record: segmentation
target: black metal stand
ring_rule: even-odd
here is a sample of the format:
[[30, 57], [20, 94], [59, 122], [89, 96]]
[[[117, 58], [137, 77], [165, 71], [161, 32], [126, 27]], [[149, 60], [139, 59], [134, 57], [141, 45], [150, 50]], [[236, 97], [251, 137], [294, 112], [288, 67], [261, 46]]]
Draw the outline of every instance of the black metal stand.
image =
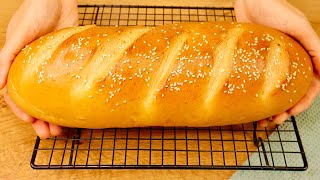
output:
[[[231, 169], [254, 170], [306, 170], [308, 165], [294, 116], [283, 124], [287, 127], [284, 131], [277, 126], [275, 130], [258, 128], [256, 123], [220, 127], [198, 128], [142, 128], [93, 130], [85, 129], [67, 129], [64, 136], [41, 140], [37, 137], [31, 161], [32, 168], [37, 169], [92, 169], [131, 168], [142, 169], [146, 168], [159, 169]], [[185, 7], [147, 6], [79, 5], [80, 25], [94, 24], [105, 26], [116, 25], [123, 26], [138, 25], [153, 26], [179, 22], [222, 21], [235, 21], [234, 13], [232, 8]], [[249, 156], [258, 150], [258, 157]], [[302, 160], [300, 164], [293, 164], [298, 159]], [[269, 136], [272, 132], [278, 134], [271, 137]], [[243, 156], [248, 161], [243, 164]]]

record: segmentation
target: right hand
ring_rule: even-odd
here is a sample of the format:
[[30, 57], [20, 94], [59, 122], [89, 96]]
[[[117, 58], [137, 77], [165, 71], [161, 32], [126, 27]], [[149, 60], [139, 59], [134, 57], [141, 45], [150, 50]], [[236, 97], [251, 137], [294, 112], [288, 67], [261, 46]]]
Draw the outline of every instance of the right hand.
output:
[[[313, 29], [306, 16], [296, 8], [291, 5], [285, 0], [237, 0], [235, 4], [235, 8], [237, 20], [241, 22], [246, 22], [260, 24], [279, 30], [289, 35], [297, 40], [303, 46], [310, 56], [313, 64], [314, 74], [311, 85], [306, 93], [301, 100], [288, 110], [272, 117], [272, 122], [278, 124], [282, 123], [292, 115], [296, 115], [308, 109], [316, 98], [320, 92], [320, 39]], [[262, 127], [268, 126], [269, 121], [265, 119], [257, 122]]]
[[60, 126], [54, 125], [41, 120], [36, 119], [27, 114], [21, 109], [11, 100], [5, 87], [9, 70], [12, 63], [15, 58], [21, 50], [21, 49], [36, 39], [46, 34], [59, 29], [71, 26], [75, 26], [78, 25], [78, 19], [77, 4], [76, 0], [25, 0], [16, 12], [9, 22], [6, 34], [6, 41], [0, 52], [0, 89], [4, 89], [4, 98], [5, 100], [17, 117], [27, 122], [31, 123], [35, 131], [40, 138], [46, 138], [50, 136], [55, 136], [60, 134], [62, 130]]

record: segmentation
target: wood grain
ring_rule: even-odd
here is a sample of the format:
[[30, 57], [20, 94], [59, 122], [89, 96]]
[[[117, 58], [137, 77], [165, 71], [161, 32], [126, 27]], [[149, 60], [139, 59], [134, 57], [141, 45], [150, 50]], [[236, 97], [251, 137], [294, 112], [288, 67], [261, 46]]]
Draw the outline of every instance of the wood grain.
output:
[[[1, 113], [0, 128], [1, 132], [0, 139], [0, 150], [1, 154], [0, 159], [0, 177], [6, 179], [43, 179], [49, 177], [53, 179], [61, 178], [62, 179], [82, 179], [86, 178], [103, 179], [133, 179], [131, 178], [140, 179], [165, 179], [169, 178], [178, 179], [192, 179], [196, 178], [201, 180], [210, 179], [226, 179], [232, 175], [235, 171], [223, 171], [189, 170], [123, 170], [33, 170], [29, 165], [36, 135], [30, 125], [23, 122], [15, 117], [9, 109], [4, 101], [2, 94], [0, 100], [0, 115]], [[78, 162], [82, 162], [86, 160], [79, 156]], [[53, 162], [58, 161], [53, 159]], [[37, 162], [41, 164], [41, 161]]]
[[[201, 170], [32, 170], [29, 164], [36, 136], [30, 125], [23, 122], [14, 116], [4, 101], [2, 94], [0, 97], [0, 110], [1, 118], [0, 125], [1, 129], [0, 142], [1, 151], [0, 162], [0, 176], [6, 179], [17, 179], [32, 178], [41, 179], [49, 177], [54, 178], [70, 178], [68, 179], [88, 178], [103, 179], [107, 178], [122, 179], [126, 178], [130, 179], [134, 177], [138, 179], [165, 179], [169, 178], [180, 179], [226, 179], [232, 175], [235, 171]], [[38, 159], [35, 163], [42, 164], [47, 164], [50, 152], [43, 154], [38, 154]], [[86, 159], [86, 152], [80, 150], [77, 159], [77, 163], [85, 163]], [[61, 155], [54, 154], [52, 161], [51, 159], [52, 164], [59, 164], [61, 161]], [[40, 144], [40, 147], [51, 147], [53, 142], [47, 139]], [[223, 165], [223, 161], [222, 156], [215, 156], [214, 159], [216, 165]], [[237, 155], [237, 162], [244, 162], [247, 158], [247, 154]], [[236, 163], [232, 155], [227, 157], [226, 164], [229, 165]], [[118, 152], [115, 162], [117, 164], [121, 164], [123, 159], [120, 158], [124, 155]], [[234, 133], [235, 139], [243, 138], [242, 131]], [[224, 146], [225, 150], [233, 150], [233, 143], [226, 144]], [[90, 159], [98, 159], [99, 153], [92, 152], [90, 155]], [[82, 141], [78, 148], [87, 148], [87, 141]], [[231, 132], [227, 132], [223, 134], [225, 139], [231, 139]], [[190, 149], [197, 149], [197, 143], [192, 143], [187, 147]], [[189, 163], [198, 163], [196, 155], [194, 158], [189, 158]], [[140, 163], [148, 163], [148, 155], [140, 160]], [[212, 159], [201, 159], [203, 164], [209, 164]], [[90, 147], [99, 147], [100, 142], [93, 142]], [[237, 145], [236, 149], [246, 149], [244, 142], [242, 145]], [[185, 164], [185, 158], [177, 159], [177, 163]], [[89, 131], [83, 131], [82, 137], [89, 137]], [[255, 148], [252, 142], [248, 146], [249, 150], [254, 151]], [[176, 149], [181, 149], [185, 148], [185, 144], [178, 144]], [[130, 159], [135, 159], [135, 154], [127, 156], [128, 162], [130, 162]], [[61, 141], [56, 141], [56, 147], [63, 145], [65, 144]], [[154, 162], [160, 162], [161, 157], [154, 157]], [[214, 144], [213, 148], [218, 149], [219, 144]], [[159, 131], [152, 136], [161, 136]], [[247, 134], [248, 139], [252, 139], [252, 134]], [[153, 143], [152, 146], [160, 146], [159, 143]], [[207, 145], [205, 145], [200, 148], [208, 149]], [[183, 132], [177, 134], [177, 136], [183, 136]], [[190, 136], [195, 136], [195, 134], [191, 132]], [[16, 169], [19, 169], [19, 173], [16, 173]], [[144, 146], [142, 141], [140, 147]], [[202, 136], [201, 131], [199, 136]]]
[[[210, 127], [210, 134], [208, 128], [193, 129], [189, 129], [186, 137], [186, 132], [184, 128], [170, 129], [153, 128], [152, 135], [150, 139], [150, 129], [146, 128], [136, 129], [119, 129], [89, 130], [83, 129], [81, 132], [81, 138], [80, 142], [70, 140], [76, 137], [76, 130], [72, 129], [55, 139], [41, 140], [38, 147], [39, 151], [35, 160], [36, 165], [50, 165], [51, 167], [63, 165], [68, 166], [73, 165], [78, 167], [84, 165], [94, 166], [99, 164], [103, 167], [117, 166], [122, 165], [130, 166], [141, 165], [172, 165], [183, 166], [187, 165], [192, 166], [204, 165], [209, 166], [213, 165], [218, 166], [235, 166], [237, 162], [240, 166], [248, 157], [246, 150], [255, 152], [256, 148], [252, 141], [253, 136], [252, 131], [247, 131], [253, 128], [251, 123], [245, 125], [245, 137], [241, 125], [229, 126], [222, 127], [220, 132], [220, 127]], [[259, 137], [266, 138], [265, 131], [258, 132]], [[47, 148], [54, 149], [51, 157], [51, 151], [46, 151]], [[87, 150], [90, 145], [90, 154]], [[68, 137], [69, 141], [65, 141], [66, 137]], [[234, 138], [236, 142], [230, 141]], [[177, 140], [173, 140], [175, 135]], [[226, 141], [221, 142], [221, 138]], [[116, 140], [114, 138], [116, 132]], [[160, 150], [164, 150], [163, 154]], [[188, 154], [186, 152], [187, 148]]]
[[[162, 179], [198, 179], [202, 180], [209, 179], [226, 179], [232, 175], [235, 171], [199, 170], [79, 170], [32, 170], [29, 164], [33, 147], [35, 142], [36, 135], [30, 125], [16, 118], [5, 103], [1, 91], [0, 96], [0, 154], [0, 177], [4, 179], [42, 179], [50, 177], [51, 179], [55, 179], [59, 178], [64, 179], [82, 179], [86, 178], [95, 179]], [[171, 5], [194, 6], [231, 6], [234, 0], [225, 0], [207, 1], [203, 0], [199, 1], [179, 0], [174, 1], [168, 0], [156, 0], [152, 1], [146, 0], [90, 0], [78, 0], [79, 4], [128, 4], [151, 5]], [[5, 36], [6, 28], [11, 16], [21, 3], [24, 0], [14, 0], [8, 1], [4, 0], [0, 0], [0, 47], [2, 47], [5, 41]], [[314, 22], [313, 26], [320, 35], [320, 23]], [[242, 157], [241, 161], [245, 161], [247, 157]], [[253, 146], [248, 147], [253, 149]]]
[[311, 22], [316, 23], [320, 23], [320, 17], [319, 13], [320, 9], [320, 1], [316, 0], [304, 0], [306, 1], [298, 0], [288, 0], [289, 4], [290, 3], [297, 8], [303, 12], [308, 18]]
[[[4, 101], [2, 94], [0, 96], [0, 131], [2, 132], [0, 135], [0, 150], [1, 154], [0, 159], [0, 177], [6, 179], [44, 179], [49, 177], [53, 179], [61, 178], [62, 179], [82, 179], [86, 178], [103, 179], [167, 179], [178, 179], [226, 179], [232, 175], [235, 171], [225, 171], [189, 170], [110, 170], [33, 170], [30, 166], [31, 155], [35, 141], [36, 134], [34, 132], [30, 124], [25, 123], [15, 117], [9, 109]], [[10, 1], [0, 0], [0, 47], [4, 45], [6, 28], [11, 16], [21, 3], [23, 0], [14, 0]], [[186, 5], [195, 6], [206, 5], [205, 1], [201, 1], [197, 3], [189, 1], [176, 1], [172, 3], [168, 0], [165, 2], [159, 0], [154, 2], [139, 0], [133, 1], [97, 1], [79, 0], [79, 4], [93, 4], [97, 3], [104, 4], [140, 4], [159, 5], [164, 3], [168, 5], [179, 5], [184, 2], [182, 5]]]

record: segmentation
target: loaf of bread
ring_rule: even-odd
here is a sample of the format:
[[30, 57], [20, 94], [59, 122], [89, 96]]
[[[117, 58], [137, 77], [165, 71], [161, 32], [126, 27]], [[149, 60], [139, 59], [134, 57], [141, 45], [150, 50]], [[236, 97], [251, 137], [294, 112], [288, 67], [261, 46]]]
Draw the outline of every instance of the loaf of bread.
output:
[[309, 56], [300, 44], [290, 37], [276, 30], [253, 24], [227, 23], [185, 23], [151, 27], [134, 26], [128, 27], [108, 27], [86, 26], [68, 28], [54, 32], [38, 39], [23, 49], [14, 61], [9, 73], [7, 86], [9, 94], [16, 104], [29, 114], [37, 118], [55, 124], [68, 127], [91, 128], [162, 126], [187, 126], [198, 127], [228, 125], [250, 122], [270, 117], [287, 110], [300, 100], [306, 92], [310, 85], [312, 77], [312, 64]]

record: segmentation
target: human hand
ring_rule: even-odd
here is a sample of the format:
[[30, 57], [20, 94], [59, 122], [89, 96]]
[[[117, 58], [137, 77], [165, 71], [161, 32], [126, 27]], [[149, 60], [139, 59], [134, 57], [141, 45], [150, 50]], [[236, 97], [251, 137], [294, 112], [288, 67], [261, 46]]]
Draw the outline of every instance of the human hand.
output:
[[[295, 38], [306, 50], [311, 57], [314, 69], [314, 76], [310, 87], [305, 95], [300, 101], [287, 111], [272, 117], [272, 121], [277, 124], [281, 124], [292, 115], [298, 114], [309, 108], [315, 98], [316, 98], [320, 91], [320, 40], [313, 28], [304, 14], [290, 4], [285, 0], [238, 0], [234, 5], [236, 17], [238, 22], [249, 22], [264, 25], [281, 31]], [[257, 123], [263, 127], [268, 126], [268, 120], [261, 120]]]
[[8, 25], [6, 36], [6, 41], [4, 46], [0, 52], [0, 89], [4, 89], [4, 98], [5, 100], [17, 117], [27, 122], [32, 123], [33, 128], [40, 138], [46, 138], [50, 136], [55, 136], [61, 134], [61, 127], [56, 125], [51, 124], [44, 121], [33, 118], [21, 109], [10, 99], [5, 86], [8, 74], [11, 64], [17, 55], [21, 50], [23, 48], [34, 40], [48, 33], [65, 27], [78, 25], [78, 19], [77, 4], [76, 0], [25, 0], [13, 16]]

